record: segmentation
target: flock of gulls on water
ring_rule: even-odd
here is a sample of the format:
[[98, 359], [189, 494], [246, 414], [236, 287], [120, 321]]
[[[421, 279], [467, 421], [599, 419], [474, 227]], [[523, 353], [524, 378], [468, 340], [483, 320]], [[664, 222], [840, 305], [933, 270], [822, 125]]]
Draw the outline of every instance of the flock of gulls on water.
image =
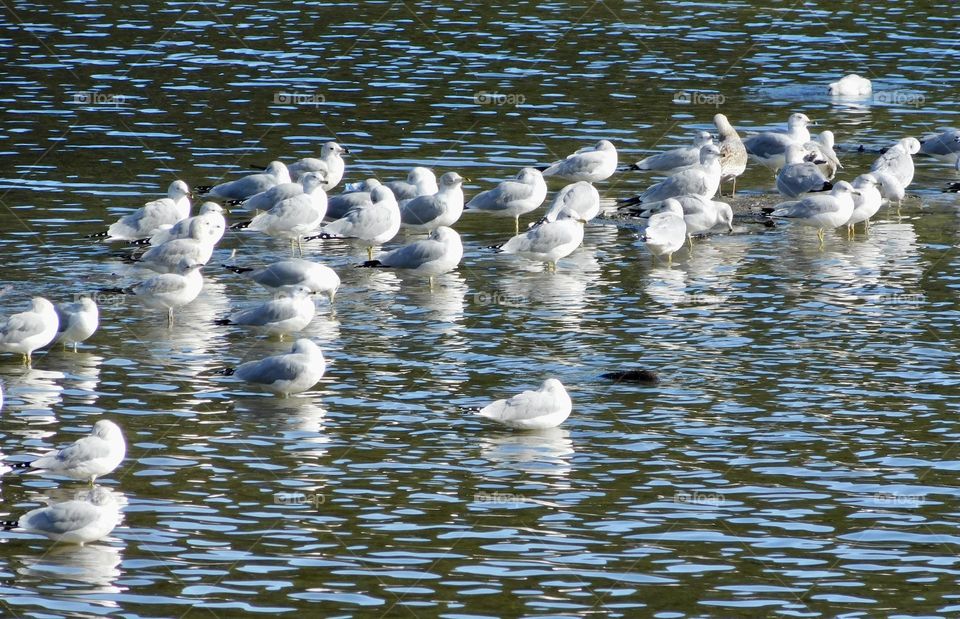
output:
[[[514, 177], [465, 201], [462, 186], [466, 179], [451, 171], [437, 178], [429, 168], [414, 167], [403, 181], [382, 182], [373, 178], [345, 186], [343, 193], [327, 197], [344, 177], [346, 148], [332, 141], [323, 145], [319, 158], [304, 158], [290, 165], [275, 160], [260, 172], [216, 185], [195, 187], [207, 199], [191, 217], [191, 190], [182, 179], [170, 184], [166, 198], [153, 201], [124, 216], [94, 238], [131, 244], [125, 259], [145, 269], [146, 276], [123, 287], [103, 290], [132, 296], [149, 308], [165, 311], [172, 325], [175, 309], [194, 301], [204, 286], [201, 272], [227, 229], [223, 204], [250, 217], [229, 227], [238, 233], [259, 233], [290, 242], [293, 257], [260, 267], [222, 266], [270, 291], [272, 298], [217, 321], [280, 336], [293, 335], [306, 328], [315, 315], [314, 295], [326, 295], [332, 304], [341, 279], [331, 268], [303, 258], [303, 243], [350, 238], [366, 247], [368, 260], [357, 267], [405, 270], [428, 278], [456, 269], [464, 253], [460, 237], [453, 227], [465, 211], [514, 219], [514, 236], [495, 249], [546, 264], [549, 270], [582, 244], [584, 224], [600, 214], [600, 196], [593, 184], [610, 178], [618, 169], [617, 149], [609, 140], [602, 140], [544, 168], [525, 167]], [[776, 189], [790, 200], [768, 209], [770, 215], [817, 229], [822, 246], [825, 230], [846, 226], [850, 235], [861, 221], [865, 227], [885, 202], [899, 205], [914, 176], [913, 154], [922, 153], [950, 162], [960, 171], [960, 131], [952, 129], [919, 140], [908, 136], [885, 150], [868, 171], [850, 181], [833, 181], [842, 166], [834, 149], [834, 134], [828, 130], [811, 137], [807, 115], [792, 113], [783, 132], [766, 132], [741, 138], [723, 113], [714, 116], [718, 137], [697, 130], [691, 145], [645, 158], [629, 167], [667, 177], [636, 196], [619, 200], [618, 210], [644, 221], [641, 237], [652, 256], [668, 260], [686, 243], [718, 226], [732, 230], [733, 214], [730, 204], [714, 200], [723, 183], [730, 183], [732, 196], [750, 158], [776, 172]], [[109, 491], [92, 485], [97, 478], [109, 474], [123, 461], [126, 449], [121, 429], [110, 420], [98, 420], [89, 435], [60, 450], [29, 461], [18, 461], [3, 468], [18, 472], [40, 472], [90, 482], [91, 488], [71, 500], [30, 511], [18, 520], [1, 523], [7, 529], [20, 528], [64, 542], [85, 543], [106, 537], [119, 521], [119, 506]], [[28, 311], [10, 316], [0, 324], [0, 352], [20, 353], [29, 365], [32, 353], [56, 341], [75, 349], [98, 329], [98, 308], [92, 296], [59, 305], [37, 296]], [[318, 345], [303, 337], [288, 352], [224, 369], [222, 373], [285, 397], [311, 389], [325, 374], [325, 359]], [[560, 381], [550, 377], [537, 389], [472, 410], [479, 415], [515, 429], [532, 430], [556, 427], [569, 416], [573, 403]], [[554, 197], [543, 216], [521, 234], [518, 219], [543, 205], [551, 176], [569, 181]], [[828, 86], [831, 95], [855, 97], [870, 93], [870, 81], [851, 74]], [[373, 249], [392, 241], [401, 230], [422, 237], [374, 257]], [[640, 375], [615, 379], [643, 380]], [[960, 182], [946, 190], [960, 191]]]

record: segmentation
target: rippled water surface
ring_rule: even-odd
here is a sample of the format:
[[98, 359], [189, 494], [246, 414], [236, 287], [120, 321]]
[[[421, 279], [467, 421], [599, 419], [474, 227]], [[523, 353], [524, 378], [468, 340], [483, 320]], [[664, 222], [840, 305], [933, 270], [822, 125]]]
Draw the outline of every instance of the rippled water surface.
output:
[[[178, 313], [176, 330], [135, 302], [103, 302], [101, 331], [78, 354], [53, 349], [26, 371], [13, 354], [0, 359], [7, 398], [0, 423], [2, 453], [40, 452], [81, 436], [103, 414], [125, 427], [129, 459], [104, 483], [125, 497], [124, 523], [106, 540], [78, 549], [12, 531], [0, 541], [0, 614], [7, 616], [235, 616], [245, 612], [331, 616], [865, 616], [955, 616], [960, 610], [957, 513], [958, 307], [957, 199], [939, 191], [958, 176], [948, 165], [923, 159], [901, 215], [882, 209], [868, 236], [830, 233], [821, 251], [813, 230], [740, 221], [733, 235], [716, 236], [676, 255], [673, 268], [653, 264], [630, 226], [605, 218], [588, 225], [584, 245], [554, 272], [483, 249], [509, 237], [512, 222], [468, 215], [457, 225], [467, 249], [463, 265], [430, 291], [424, 281], [352, 268], [365, 250], [338, 242], [312, 243], [306, 254], [336, 268], [344, 280], [333, 309], [322, 303], [307, 333], [323, 346], [331, 366], [315, 392], [283, 400], [244, 390], [215, 370], [289, 347], [211, 322], [265, 294], [217, 267], [236, 248], [239, 263], [259, 264], [288, 254], [285, 244], [229, 234], [214, 256], [201, 297]], [[742, 131], [776, 126], [798, 108], [838, 135], [846, 179], [866, 170], [882, 145], [960, 122], [956, 7], [951, 2], [595, 3], [192, 3], [14, 2], [2, 6], [0, 92], [1, 311], [16, 312], [37, 292], [57, 301], [137, 276], [107, 248], [82, 238], [182, 178], [194, 186], [232, 177], [257, 163], [313, 155], [331, 138], [352, 148], [346, 180], [400, 177], [414, 163], [469, 175], [468, 196], [526, 165], [547, 162], [603, 137], [616, 142], [624, 162], [688, 141], [691, 130], [710, 127], [716, 101]], [[458, 410], [536, 386], [546, 376], [557, 376], [570, 388], [575, 412], [562, 427], [542, 434], [501, 431]], [[2, 487], [4, 520], [36, 507], [71, 485], [47, 478], [9, 478]], [[820, 86], [850, 71], [875, 79], [875, 97], [857, 103], [830, 101]], [[751, 167], [734, 206], [773, 199], [770, 172]], [[663, 379], [657, 386], [610, 384], [598, 375], [624, 367], [654, 369]], [[627, 196], [650, 182], [638, 173], [621, 173], [598, 186], [606, 200]]]

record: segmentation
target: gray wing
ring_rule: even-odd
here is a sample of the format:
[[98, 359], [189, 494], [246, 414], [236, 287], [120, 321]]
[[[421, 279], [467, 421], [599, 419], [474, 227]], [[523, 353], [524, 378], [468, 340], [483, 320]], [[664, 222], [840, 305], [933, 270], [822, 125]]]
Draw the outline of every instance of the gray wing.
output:
[[645, 202], [665, 200], [669, 198], [687, 194], [701, 194], [706, 192], [706, 182], [703, 171], [698, 169], [693, 169], [680, 172], [659, 183], [654, 185], [641, 194], [641, 201]]
[[293, 263], [287, 262], [283, 262], [274, 264], [255, 272], [251, 273], [251, 279], [261, 285], [272, 288], [278, 288], [282, 286], [293, 285], [301, 283], [307, 275], [307, 270]]
[[39, 314], [30, 311], [12, 315], [0, 328], [0, 343], [18, 343], [27, 338], [41, 333], [46, 329], [46, 323]]
[[833, 196], [827, 195], [820, 195], [818, 196], [809, 196], [802, 200], [797, 202], [790, 202], [779, 205], [778, 209], [774, 211], [773, 215], [791, 218], [808, 218], [818, 214], [833, 212], [838, 209], [838, 205]]
[[505, 400], [498, 400], [483, 408], [479, 413], [482, 416], [493, 419], [522, 420], [533, 419], [551, 413], [555, 405], [555, 399], [547, 394], [537, 391], [526, 391]]
[[384, 185], [391, 189], [395, 197], [399, 201], [412, 199], [417, 197], [417, 186], [402, 180], [397, 180], [384, 183]]
[[146, 295], [175, 294], [180, 292], [187, 287], [187, 282], [183, 277], [173, 274], [163, 274], [149, 278], [131, 287], [135, 295]]
[[257, 194], [265, 191], [276, 185], [276, 178], [270, 174], [258, 173], [214, 186], [208, 193], [208, 195], [227, 199], [246, 199]]
[[555, 248], [577, 240], [577, 235], [575, 227], [580, 223], [567, 221], [560, 222], [548, 222], [540, 225], [523, 234], [513, 237], [502, 246], [502, 251], [509, 253], [547, 253]]
[[960, 130], [952, 129], [937, 135], [926, 138], [921, 145], [920, 153], [936, 156], [946, 156], [960, 152]]
[[328, 198], [328, 207], [326, 215], [326, 219], [341, 219], [346, 213], [355, 208], [372, 205], [371, 194], [366, 191], [355, 191], [353, 192], [341, 194]]
[[293, 381], [305, 370], [302, 362], [290, 354], [268, 357], [262, 360], [245, 363], [237, 367], [234, 375], [245, 381], [258, 384], [271, 384], [280, 380]]
[[175, 224], [180, 218], [176, 207], [172, 200], [158, 200], [148, 204], [127, 215], [122, 217], [108, 228], [109, 236], [125, 240], [133, 240], [151, 236], [160, 226]]
[[442, 199], [436, 195], [417, 197], [406, 203], [401, 209], [401, 220], [403, 224], [412, 225], [422, 225], [430, 222], [443, 214], [445, 210]]
[[299, 315], [296, 305], [288, 299], [275, 299], [266, 303], [237, 313], [230, 318], [230, 322], [237, 325], [262, 326], [290, 319]]
[[467, 208], [488, 211], [500, 211], [509, 209], [516, 201], [529, 199], [533, 193], [534, 188], [527, 184], [515, 181], [503, 181], [495, 188], [478, 194], [468, 202]]
[[57, 469], [73, 467], [89, 461], [108, 457], [110, 453], [110, 446], [105, 440], [95, 436], [87, 436], [60, 450], [37, 459], [31, 464], [37, 468], [52, 468]]
[[793, 143], [792, 139], [787, 135], [778, 133], [764, 133], [752, 136], [743, 140], [744, 146], [749, 154], [753, 155], [760, 158], [766, 158], [783, 154], [789, 144]]
[[634, 164], [641, 170], [660, 171], [668, 171], [676, 168], [695, 164], [699, 162], [699, 149], [688, 147], [676, 149], [648, 157]]
[[70, 327], [73, 320], [75, 320], [75, 315], [82, 311], [82, 305], [79, 303], [65, 303], [55, 305], [55, 309], [59, 321], [58, 332], [64, 332]]
[[343, 217], [325, 226], [324, 231], [345, 237], [368, 238], [372, 237], [389, 226], [391, 217], [389, 209], [372, 206], [371, 207], [351, 210]]
[[777, 176], [776, 183], [779, 191], [785, 195], [792, 197], [814, 190], [823, 189], [828, 181], [816, 164], [807, 162], [788, 165], [781, 169]]
[[281, 201], [294, 197], [303, 193], [303, 187], [298, 183], [282, 183], [284, 184], [274, 186], [267, 190], [252, 196], [241, 204], [245, 209], [252, 210], [268, 210]]
[[383, 265], [395, 268], [414, 269], [426, 263], [435, 261], [443, 257], [445, 253], [445, 244], [432, 239], [424, 239], [391, 251], [380, 256], [379, 260]]
[[591, 150], [591, 152], [579, 152], [574, 154], [562, 161], [555, 163], [543, 172], [543, 176], [550, 176], [554, 175], [565, 176], [570, 176], [589, 175], [593, 174], [600, 168], [604, 166], [607, 155], [604, 151]]

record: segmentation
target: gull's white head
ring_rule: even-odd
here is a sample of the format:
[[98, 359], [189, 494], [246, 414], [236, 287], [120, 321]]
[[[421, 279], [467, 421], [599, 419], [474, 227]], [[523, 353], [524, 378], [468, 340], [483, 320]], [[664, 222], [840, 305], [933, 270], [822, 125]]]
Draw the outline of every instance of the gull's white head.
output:
[[168, 198], [175, 200], [185, 197], [189, 197], [191, 193], [187, 184], [181, 180], [176, 180], [169, 185], [167, 194]]
[[709, 132], [697, 130], [694, 134], [694, 147], [701, 148], [706, 145], [713, 143], [713, 136]]
[[600, 140], [595, 146], [595, 150], [600, 151], [609, 151], [616, 152], [616, 148], [610, 141], [606, 140]]
[[321, 158], [338, 157], [345, 153], [349, 155], [349, 150], [335, 142], [326, 142], [321, 149]]
[[543, 181], [543, 177], [541, 172], [534, 168], [526, 167], [521, 169], [516, 178], [519, 181], [525, 184], [535, 184]]
[[440, 185], [447, 188], [452, 188], [457, 186], [463, 183], [464, 179], [458, 173], [454, 172], [447, 172], [441, 176], [440, 181]]
[[117, 424], [109, 420], [101, 419], [96, 422], [93, 427], [90, 434], [106, 441], [112, 442], [118, 440], [123, 441], [123, 436], [122, 431]]
[[921, 147], [920, 141], [915, 138], [911, 137], [907, 137], [900, 140], [898, 143], [905, 151], [912, 155], [918, 153]]
[[315, 191], [322, 188], [328, 178], [326, 172], [319, 170], [315, 170], [305, 174], [299, 179], [305, 193], [311, 194]]
[[861, 195], [849, 182], [845, 181], [840, 181], [834, 185], [831, 193], [835, 195], [840, 196], [848, 194], [853, 195]]
[[40, 313], [47, 313], [53, 311], [55, 312], [55, 308], [51, 302], [45, 298], [41, 297], [34, 297], [31, 299], [32, 311]]
[[682, 218], [684, 215], [683, 207], [679, 201], [673, 198], [668, 198], [664, 202], [660, 212], [673, 214]]
[[380, 185], [371, 190], [371, 200], [375, 203], [384, 202], [396, 204], [396, 200], [392, 191], [388, 186]]
[[273, 161], [268, 164], [264, 170], [264, 173], [271, 175], [275, 177], [282, 178], [286, 175], [286, 178], [289, 178], [289, 173], [285, 164], [279, 161]]
[[303, 354], [322, 357], [322, 353], [319, 347], [312, 340], [305, 338], [299, 338], [293, 345], [291, 352], [295, 354]]
[[808, 126], [811, 122], [809, 118], [805, 114], [801, 113], [794, 113], [789, 116], [788, 121], [788, 127], [791, 129], [798, 128], [802, 128]]
[[717, 159], [721, 154], [719, 149], [713, 143], [703, 146], [700, 150], [700, 160], [701, 164], [707, 164]]
[[222, 207], [218, 203], [209, 201], [203, 203], [198, 211], [199, 215], [203, 215], [211, 213], [217, 213], [221, 214], [224, 212]]

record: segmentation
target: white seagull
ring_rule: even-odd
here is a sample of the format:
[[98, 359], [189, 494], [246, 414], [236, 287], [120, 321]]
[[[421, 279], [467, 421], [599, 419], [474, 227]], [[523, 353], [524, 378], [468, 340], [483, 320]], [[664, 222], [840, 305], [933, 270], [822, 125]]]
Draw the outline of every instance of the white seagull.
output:
[[54, 305], [48, 300], [42, 297], [34, 297], [31, 301], [31, 310], [15, 314], [0, 323], [0, 352], [20, 353], [23, 357], [24, 363], [29, 366], [32, 359], [32, 352], [49, 344], [57, 336], [59, 325], [59, 319]]
[[572, 409], [572, 402], [565, 388], [559, 380], [551, 378], [544, 381], [538, 391], [525, 391], [508, 399], [498, 400], [484, 407], [477, 412], [479, 416], [487, 418], [514, 429], [527, 430], [538, 430], [552, 428], [558, 426], [569, 417]]
[[534, 210], [540, 206], [546, 197], [547, 193], [547, 186], [541, 172], [533, 168], [526, 167], [520, 170], [515, 178], [501, 182], [496, 188], [481, 192], [472, 198], [465, 206], [466, 211], [483, 212], [498, 216], [515, 218], [515, 234], [519, 234], [519, 217]]
[[108, 475], [120, 465], [126, 455], [126, 446], [122, 431], [118, 425], [109, 420], [101, 419], [95, 423], [89, 435], [78, 440], [61, 449], [52, 451], [30, 462], [13, 464], [13, 470], [30, 473], [48, 473], [83, 481], [88, 481], [92, 484], [98, 478]]
[[418, 196], [407, 201], [400, 207], [401, 219], [401, 226], [413, 232], [429, 232], [441, 226], [447, 227], [451, 226], [459, 220], [464, 208], [464, 197], [462, 189], [463, 178], [455, 172], [448, 172], [441, 176], [438, 189], [434, 194]]
[[78, 343], [82, 343], [95, 333], [99, 325], [99, 311], [96, 302], [88, 295], [81, 295], [76, 302], [56, 304], [55, 308], [59, 321], [57, 341], [61, 342], [65, 348], [72, 344], [74, 352], [76, 352]]
[[427, 239], [418, 240], [380, 255], [378, 259], [365, 262], [359, 267], [398, 269], [421, 275], [427, 275], [432, 289], [434, 276], [453, 270], [458, 266], [463, 255], [463, 248], [459, 234], [451, 228], [443, 226], [434, 229]]
[[325, 370], [325, 360], [319, 347], [309, 339], [301, 338], [294, 343], [291, 352], [272, 356], [260, 360], [244, 363], [235, 368], [227, 368], [222, 372], [228, 376], [234, 376], [246, 382], [257, 385], [271, 392], [286, 397], [291, 394], [303, 392], [311, 388], [323, 377]]
[[601, 140], [593, 146], [583, 148], [570, 155], [565, 159], [554, 163], [543, 170], [543, 177], [557, 176], [572, 182], [583, 181], [592, 183], [605, 180], [616, 172], [618, 159], [616, 147], [609, 140]]

